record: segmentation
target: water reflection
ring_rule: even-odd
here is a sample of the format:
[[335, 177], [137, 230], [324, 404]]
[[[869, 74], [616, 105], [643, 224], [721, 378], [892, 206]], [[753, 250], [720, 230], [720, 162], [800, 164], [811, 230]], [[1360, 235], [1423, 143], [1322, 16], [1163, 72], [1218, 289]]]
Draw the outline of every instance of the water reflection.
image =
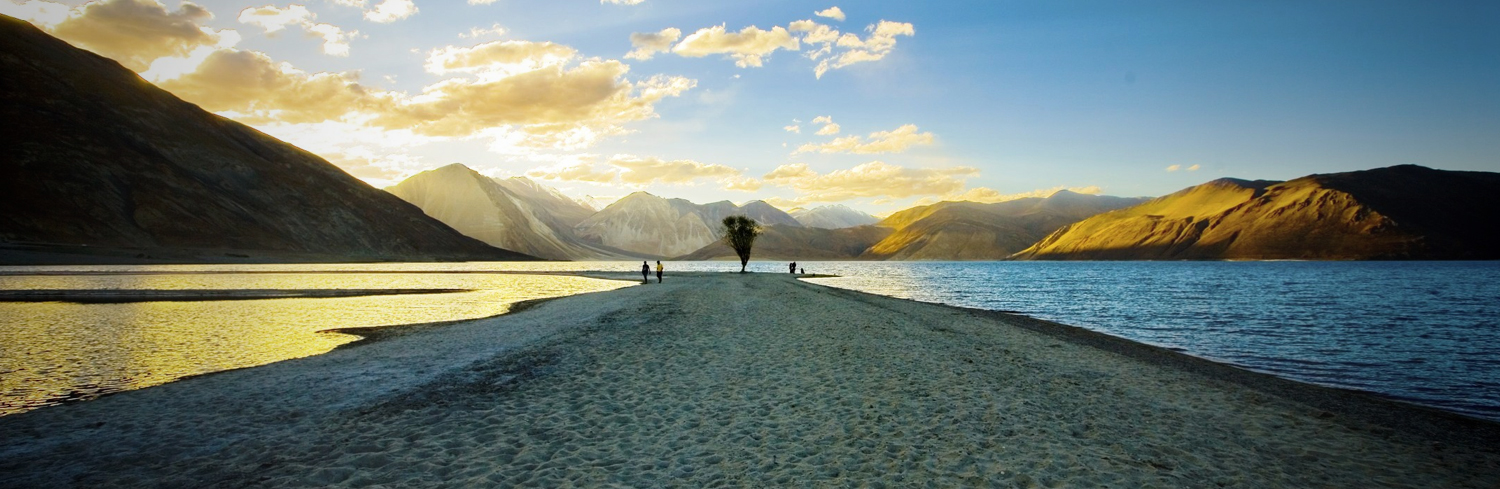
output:
[[[282, 268], [306, 268], [292, 273], [257, 274], [83, 275], [22, 275], [39, 270], [8, 270], [12, 275], [0, 276], [0, 289], [21, 290], [52, 289], [467, 289], [471, 292], [336, 298], [309, 298], [262, 300], [129, 303], [124, 304], [0, 303], [0, 415], [121, 391], [157, 385], [192, 375], [252, 366], [323, 353], [358, 337], [318, 331], [338, 328], [386, 326], [487, 317], [504, 313], [512, 304], [524, 300], [616, 289], [630, 283], [567, 276], [431, 273], [315, 273], [299, 264]], [[100, 272], [193, 272], [182, 267], [88, 267]], [[236, 269], [219, 266], [216, 271], [232, 272]], [[51, 267], [43, 273], [60, 273]]]

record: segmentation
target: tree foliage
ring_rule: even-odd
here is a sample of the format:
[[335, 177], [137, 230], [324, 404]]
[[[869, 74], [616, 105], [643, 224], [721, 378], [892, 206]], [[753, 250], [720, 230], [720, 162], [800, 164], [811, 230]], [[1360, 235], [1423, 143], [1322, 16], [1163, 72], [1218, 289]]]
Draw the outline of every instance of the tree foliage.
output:
[[749, 259], [754, 240], [763, 232], [761, 228], [755, 220], [742, 215], [724, 217], [723, 222], [723, 239], [727, 245], [731, 247], [739, 257], [742, 265], [741, 273], [744, 273]]

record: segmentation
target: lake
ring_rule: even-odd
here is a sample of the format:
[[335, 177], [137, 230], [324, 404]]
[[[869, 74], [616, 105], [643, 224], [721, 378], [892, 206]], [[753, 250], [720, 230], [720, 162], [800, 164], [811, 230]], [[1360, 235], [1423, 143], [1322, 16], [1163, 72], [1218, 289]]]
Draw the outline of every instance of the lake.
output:
[[[804, 262], [807, 272], [841, 275], [809, 282], [916, 300], [1019, 313], [1081, 327], [1296, 380], [1358, 390], [1500, 421], [1500, 262]], [[167, 382], [187, 376], [318, 354], [357, 338], [321, 330], [396, 325], [494, 316], [520, 300], [615, 289], [629, 283], [575, 277], [513, 274], [588, 270], [636, 271], [639, 262], [547, 262], [533, 263], [0, 267], [0, 290], [49, 289], [245, 290], [250, 289], [468, 289], [457, 293], [339, 298], [98, 304], [0, 303], [0, 415]], [[738, 262], [667, 262], [668, 274], [678, 271], [738, 271]], [[785, 262], [751, 262], [753, 272], [785, 273]]]
[[267, 364], [278, 361], [324, 353], [359, 337], [326, 330], [345, 328], [391, 326], [487, 317], [502, 314], [518, 301], [615, 289], [632, 283], [576, 277], [486, 273], [500, 270], [545, 272], [575, 265], [541, 264], [393, 264], [333, 265], [10, 267], [0, 268], [0, 290], [304, 290], [353, 289], [465, 290], [451, 293], [348, 297], [81, 304], [65, 302], [0, 302], [0, 415], [166, 383], [188, 376]]

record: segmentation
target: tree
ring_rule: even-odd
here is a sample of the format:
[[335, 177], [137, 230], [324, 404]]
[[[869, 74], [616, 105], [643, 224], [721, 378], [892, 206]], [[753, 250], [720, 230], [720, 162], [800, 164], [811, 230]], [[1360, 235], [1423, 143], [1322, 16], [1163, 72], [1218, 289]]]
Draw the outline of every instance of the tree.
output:
[[742, 266], [741, 273], [745, 273], [745, 269], [751, 254], [751, 249], [754, 241], [762, 232], [761, 228], [756, 221], [745, 216], [740, 215], [725, 217], [722, 222], [723, 226], [723, 239], [739, 256]]

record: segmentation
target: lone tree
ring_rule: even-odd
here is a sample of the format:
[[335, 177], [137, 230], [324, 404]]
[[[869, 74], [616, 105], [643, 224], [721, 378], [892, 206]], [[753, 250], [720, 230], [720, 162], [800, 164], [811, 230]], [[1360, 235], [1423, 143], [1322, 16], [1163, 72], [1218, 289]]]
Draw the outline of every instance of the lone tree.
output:
[[723, 226], [723, 240], [737, 253], [742, 265], [741, 273], [745, 273], [745, 269], [750, 256], [753, 243], [762, 232], [760, 227], [754, 220], [742, 215], [725, 217], [722, 222]]

